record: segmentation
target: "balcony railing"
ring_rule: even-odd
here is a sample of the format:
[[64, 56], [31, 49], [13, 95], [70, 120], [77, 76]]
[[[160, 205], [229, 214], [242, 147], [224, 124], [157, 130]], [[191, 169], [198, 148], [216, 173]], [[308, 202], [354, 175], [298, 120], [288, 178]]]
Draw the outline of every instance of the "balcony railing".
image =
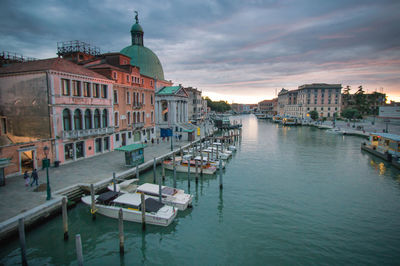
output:
[[144, 106], [143, 105], [142, 103], [137, 103], [133, 105], [133, 108], [136, 109], [140, 109]]
[[138, 128], [143, 128], [144, 127], [144, 123], [142, 122], [138, 122], [140, 123], [134, 123], [133, 122], [132, 127], [137, 129]]
[[114, 127], [107, 127], [105, 128], [85, 129], [75, 130], [63, 131], [62, 134], [64, 139], [74, 138], [91, 136], [102, 135], [106, 134], [110, 134], [114, 133]]

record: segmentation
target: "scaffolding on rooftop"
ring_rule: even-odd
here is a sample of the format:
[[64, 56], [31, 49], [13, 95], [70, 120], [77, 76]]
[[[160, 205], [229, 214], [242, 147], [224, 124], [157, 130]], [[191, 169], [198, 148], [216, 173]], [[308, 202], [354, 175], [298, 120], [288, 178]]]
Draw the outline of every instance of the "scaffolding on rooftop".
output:
[[0, 66], [15, 63], [20, 63], [25, 62], [38, 60], [38, 59], [30, 57], [26, 57], [21, 54], [12, 52], [5, 51], [1, 51], [3, 52], [0, 52]]
[[97, 46], [92, 46], [88, 43], [83, 42], [78, 40], [73, 40], [75, 41], [71, 41], [57, 42], [57, 55], [60, 56], [68, 55], [69, 54], [79, 52], [90, 55], [96, 56], [100, 55], [100, 48], [96, 47]]

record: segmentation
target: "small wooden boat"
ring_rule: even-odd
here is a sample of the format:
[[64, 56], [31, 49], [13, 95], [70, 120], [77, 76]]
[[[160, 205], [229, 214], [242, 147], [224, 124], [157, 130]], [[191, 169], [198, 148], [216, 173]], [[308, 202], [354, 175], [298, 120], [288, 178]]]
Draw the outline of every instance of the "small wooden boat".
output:
[[[123, 220], [127, 221], [140, 223], [142, 222], [141, 201], [141, 195], [137, 193], [127, 193], [123, 194], [113, 191], [109, 191], [95, 196], [95, 210], [91, 210], [91, 212], [96, 212], [100, 214], [111, 218], [118, 219], [119, 210], [122, 209], [123, 213]], [[154, 199], [153, 197], [145, 196], [145, 220], [146, 224], [150, 224], [162, 226], [169, 226], [175, 218], [177, 214], [177, 209], [174, 207], [168, 206]], [[81, 200], [85, 204], [91, 207], [91, 195], [83, 197]]]

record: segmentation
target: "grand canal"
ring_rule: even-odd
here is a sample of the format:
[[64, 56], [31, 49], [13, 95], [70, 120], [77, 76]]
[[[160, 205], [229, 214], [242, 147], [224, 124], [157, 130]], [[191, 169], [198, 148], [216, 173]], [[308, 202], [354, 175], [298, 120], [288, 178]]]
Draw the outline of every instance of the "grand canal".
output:
[[[76, 265], [74, 234], [82, 234], [84, 265], [131, 265], [135, 264], [184, 265], [340, 265], [398, 265], [400, 261], [400, 172], [377, 158], [360, 151], [361, 138], [330, 134], [322, 130], [306, 127], [282, 127], [266, 121], [257, 121], [253, 115], [241, 117], [243, 121], [243, 136], [239, 150], [229, 162], [223, 176], [223, 191], [219, 191], [219, 182], [217, 176], [203, 177], [197, 185], [192, 178], [190, 191], [194, 196], [193, 208], [180, 213], [172, 225], [166, 229], [149, 225], [143, 234], [140, 224], [125, 222], [125, 257], [119, 256], [118, 225], [116, 220], [99, 216], [93, 222], [87, 207], [80, 204], [69, 211], [69, 226], [70, 240], [64, 243], [61, 217], [57, 217], [27, 233], [28, 261], [30, 265]], [[18, 240], [0, 249], [0, 264], [9, 265], [21, 264]], [[182, 174], [178, 176], [178, 188], [188, 189], [187, 176]], [[152, 182], [152, 172], [141, 175], [141, 182]], [[172, 185], [172, 178], [167, 178], [166, 185]]]

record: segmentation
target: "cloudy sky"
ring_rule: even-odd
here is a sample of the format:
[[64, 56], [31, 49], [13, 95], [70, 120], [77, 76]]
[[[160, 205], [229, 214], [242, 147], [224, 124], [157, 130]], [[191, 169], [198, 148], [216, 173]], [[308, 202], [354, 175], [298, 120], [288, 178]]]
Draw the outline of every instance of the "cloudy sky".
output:
[[0, 5], [0, 51], [10, 51], [37, 58], [56, 57], [57, 41], [81, 40], [99, 47], [102, 52], [117, 52], [130, 44], [130, 28], [134, 22], [134, 10], [139, 11], [139, 19], [144, 31], [144, 45], [154, 51], [159, 57], [164, 69], [165, 78], [177, 84], [196, 87], [215, 100], [223, 99], [230, 102], [251, 103], [273, 98], [281, 88], [294, 89], [303, 84], [312, 83], [338, 83], [351, 86], [354, 93], [361, 84], [368, 93], [377, 90], [387, 93], [390, 99], [400, 101], [400, 1], [370, 0], [327, 0], [237, 1], [233, 0], [215, 1], [209, 0], [171, 1], [167, 0], [111, 1], [96, 0], [90, 1], [57, 1], [53, 0], [27, 1], [1, 0]]

